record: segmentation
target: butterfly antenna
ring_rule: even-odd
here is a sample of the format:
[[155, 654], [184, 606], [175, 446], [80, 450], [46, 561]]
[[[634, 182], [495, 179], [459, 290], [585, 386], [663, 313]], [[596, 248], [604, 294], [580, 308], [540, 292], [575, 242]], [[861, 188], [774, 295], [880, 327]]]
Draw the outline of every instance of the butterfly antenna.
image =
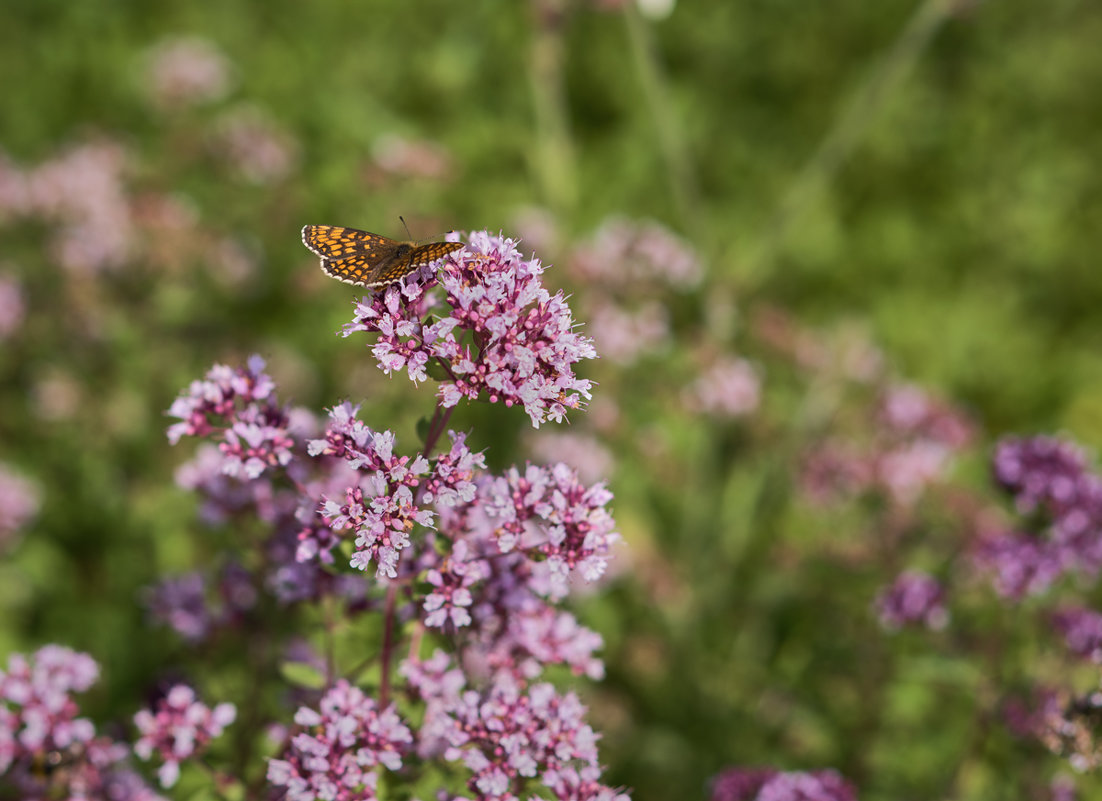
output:
[[406, 230], [408, 238], [412, 241], [412, 235], [403, 217], [399, 214], [399, 218]]

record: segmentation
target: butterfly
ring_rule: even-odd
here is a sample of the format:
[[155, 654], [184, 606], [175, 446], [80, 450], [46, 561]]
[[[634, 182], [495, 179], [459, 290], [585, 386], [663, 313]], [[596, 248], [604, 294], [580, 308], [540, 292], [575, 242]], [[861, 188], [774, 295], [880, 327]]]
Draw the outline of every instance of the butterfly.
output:
[[305, 225], [302, 230], [302, 241], [309, 250], [321, 257], [321, 267], [329, 275], [346, 283], [371, 287], [379, 287], [394, 283], [418, 267], [434, 262], [463, 247], [461, 242], [436, 242], [420, 245], [410, 241], [398, 241], [354, 228], [324, 225]]

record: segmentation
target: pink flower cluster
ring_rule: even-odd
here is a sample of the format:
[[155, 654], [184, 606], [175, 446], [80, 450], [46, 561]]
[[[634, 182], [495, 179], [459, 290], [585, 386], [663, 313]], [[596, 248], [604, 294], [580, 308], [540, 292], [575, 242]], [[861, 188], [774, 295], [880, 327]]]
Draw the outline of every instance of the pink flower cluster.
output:
[[398, 284], [357, 303], [354, 321], [343, 328], [345, 337], [360, 331], [379, 334], [371, 351], [386, 374], [405, 370], [414, 384], [427, 380], [430, 366], [444, 371], [437, 395], [445, 409], [453, 407], [463, 398], [523, 406], [535, 427], [548, 420], [561, 421], [569, 409], [579, 408], [590, 396], [591, 382], [574, 375], [575, 364], [597, 356], [591, 341], [574, 330], [576, 326], [562, 291], [550, 295], [540, 278], [544, 268], [537, 259], [523, 260], [512, 239], [473, 231], [466, 248], [449, 256], [437, 274], [427, 267]]
[[903, 573], [888, 587], [879, 594], [875, 604], [881, 625], [890, 630], [897, 630], [911, 624], [920, 624], [935, 630], [944, 628], [948, 622], [949, 616], [944, 604], [944, 589], [935, 578], [921, 571], [911, 570]]
[[418, 751], [423, 758], [441, 757], [448, 762], [462, 763], [468, 771], [467, 788], [481, 801], [515, 801], [541, 785], [560, 801], [626, 801], [627, 795], [601, 784], [597, 747], [598, 735], [584, 722], [585, 708], [574, 693], [561, 694], [548, 683], [530, 684], [507, 674], [498, 674], [490, 685], [481, 689], [469, 688], [463, 674], [452, 667], [446, 655], [438, 651], [429, 662], [407, 661], [401, 670], [427, 707]]
[[27, 479], [20, 476], [8, 469], [6, 465], [0, 462], [0, 550], [11, 544], [16, 534], [28, 524], [38, 512], [40, 500], [38, 487]]
[[656, 283], [675, 286], [695, 286], [703, 277], [703, 269], [696, 255], [688, 244], [663, 226], [651, 221], [636, 222], [620, 217], [612, 217], [604, 222], [589, 240], [577, 248], [571, 257], [571, 271], [588, 282], [596, 281], [616, 286], [626, 286], [644, 283]]
[[807, 493], [815, 500], [824, 501], [870, 491], [883, 493], [900, 507], [912, 506], [927, 487], [946, 478], [956, 456], [972, 440], [971, 426], [960, 412], [938, 402], [916, 387], [905, 385], [889, 388], [881, 397], [873, 414], [872, 426], [866, 418], [860, 421], [864, 441], [828, 440], [810, 451], [805, 457], [801, 479]]
[[783, 772], [770, 768], [749, 768], [733, 767], [725, 770], [713, 778], [710, 801], [856, 801], [857, 796], [853, 786], [832, 769], [810, 772]]
[[1056, 629], [1064, 635], [1066, 644], [1069, 650], [1080, 658], [1087, 659], [1096, 664], [1102, 664], [1102, 614], [1090, 609], [1075, 607], [1066, 607], [1054, 613], [1052, 620]]
[[117, 144], [100, 141], [70, 147], [57, 156], [32, 169], [23, 170], [7, 162], [0, 155], [0, 221], [9, 216], [41, 218], [57, 225], [51, 244], [54, 258], [67, 270], [77, 273], [95, 273], [117, 268], [125, 262], [131, 251], [133, 235], [133, 221], [129, 201], [122, 181], [127, 164], [127, 152]]
[[683, 396], [684, 403], [689, 409], [716, 417], [733, 418], [744, 416], [756, 410], [760, 402], [761, 390], [761, 380], [756, 369], [745, 358], [727, 357], [717, 361], [706, 369], [686, 390]]
[[167, 413], [182, 420], [168, 428], [169, 441], [176, 444], [182, 436], [207, 436], [222, 426], [220, 447], [223, 455], [222, 472], [232, 476], [242, 474], [253, 479], [271, 467], [288, 465], [294, 441], [289, 432], [290, 421], [287, 413], [276, 404], [273, 396], [274, 384], [264, 372], [264, 361], [257, 355], [249, 359], [247, 370], [236, 370], [218, 364], [208, 372], [205, 380], [192, 382], [188, 394], [179, 396]]
[[186, 685], [179, 684], [174, 686], [158, 701], [154, 710], [140, 710], [133, 718], [140, 735], [134, 746], [134, 752], [142, 759], [148, 761], [155, 753], [163, 762], [157, 773], [161, 785], [166, 788], [174, 785], [179, 778], [180, 762], [203, 754], [212, 739], [221, 735], [225, 727], [231, 724], [236, 716], [236, 707], [230, 703], [222, 703], [211, 709], [198, 700], [194, 690]]
[[1026, 531], [1004, 531], [984, 536], [976, 549], [975, 558], [980, 567], [990, 573], [1000, 594], [1013, 598], [1042, 593], [1063, 575], [1075, 572], [1095, 578], [1102, 567], [1102, 477], [1088, 469], [1085, 454], [1072, 443], [1049, 437], [1037, 437], [1029, 439], [1008, 438], [999, 444], [993, 457], [994, 477], [1011, 495], [1019, 512], [1028, 516], [1023, 522]]
[[342, 679], [323, 696], [317, 710], [302, 706], [294, 717], [298, 729], [280, 758], [269, 760], [267, 776], [273, 786], [286, 789], [286, 801], [373, 801], [376, 797], [379, 766], [394, 772], [402, 767], [402, 757], [412, 742], [411, 730], [403, 723], [392, 705], [380, 712], [374, 700]]
[[224, 55], [208, 40], [196, 37], [178, 37], [161, 41], [149, 53], [149, 67], [147, 73], [148, 89], [153, 99], [159, 106], [170, 109], [210, 102], [220, 99], [227, 93], [230, 83], [230, 66]]
[[98, 678], [98, 666], [90, 656], [56, 645], [48, 645], [41, 648], [29, 659], [17, 653], [10, 657], [7, 671], [0, 670], [0, 794], [5, 788], [16, 789], [18, 797], [28, 799], [65, 798], [77, 801], [104, 799], [115, 801], [162, 801], [127, 765], [128, 747], [107, 737], [97, 737], [92, 721], [79, 716], [80, 708], [71, 695], [88, 690]]

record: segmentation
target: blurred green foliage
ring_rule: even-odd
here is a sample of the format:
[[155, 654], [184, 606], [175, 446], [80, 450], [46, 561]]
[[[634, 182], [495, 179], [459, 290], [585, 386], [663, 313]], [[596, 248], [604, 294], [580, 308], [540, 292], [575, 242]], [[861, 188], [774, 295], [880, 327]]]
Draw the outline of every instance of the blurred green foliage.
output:
[[[960, 545], [962, 523], [936, 499], [923, 506], [899, 545], [879, 541], [886, 512], [866, 503], [822, 512], [794, 499], [793, 465], [808, 439], [863, 402], [845, 394], [816, 411], [817, 385], [749, 331], [754, 309], [777, 308], [814, 331], [854, 330], [883, 348], [889, 377], [917, 382], [967, 408], [981, 427], [973, 456], [958, 474], [967, 487], [983, 487], [983, 449], [999, 433], [1069, 429], [1085, 444], [1102, 442], [1102, 271], [1096, 266], [1102, 178], [1092, 161], [1102, 117], [1095, 93], [1102, 70], [1102, 8], [1082, 2], [928, 4], [928, 37], [908, 61], [903, 35], [919, 3], [679, 2], [664, 20], [577, 3], [179, 2], [8, 0], [0, 33], [0, 148], [15, 165], [39, 165], [72, 143], [107, 139], [125, 148], [130, 191], [177, 199], [196, 220], [184, 233], [233, 241], [253, 267], [243, 280], [226, 280], [194, 241], [168, 241], [169, 256], [90, 277], [62, 272], [48, 250], [47, 223], [0, 218], [2, 269], [20, 281], [28, 310], [23, 325], [0, 346], [2, 459], [42, 487], [42, 511], [0, 569], [0, 653], [58, 641], [93, 653], [105, 673], [90, 713], [127, 716], [151, 679], [187, 655], [169, 634], [145, 628], [137, 592], [161, 574], [191, 568], [222, 546], [195, 524], [195, 500], [173, 485], [173, 469], [187, 456], [164, 441], [162, 409], [211, 364], [264, 354], [285, 398], [318, 410], [350, 397], [408, 444], [430, 401], [402, 379], [383, 380], [360, 340], [335, 338], [356, 293], [323, 278], [297, 238], [303, 222], [349, 224], [397, 237], [403, 213], [417, 237], [482, 228], [512, 234], [521, 209], [549, 209], [560, 236], [541, 257], [555, 264], [609, 215], [658, 219], [690, 240], [708, 270], [703, 285], [664, 297], [676, 336], [632, 369], [595, 368], [600, 386], [621, 408], [613, 435], [615, 509], [630, 546], [622, 578], [581, 605], [583, 620], [607, 637], [608, 681], [586, 691], [613, 781], [634, 786], [638, 800], [703, 797], [706, 779], [728, 763], [838, 769], [860, 786], [862, 799], [1035, 797], [1053, 764], [994, 725], [982, 677], [1020, 680], [1046, 632], [969, 590], [954, 633], [883, 635], [868, 610], [872, 596], [913, 551], [936, 571]], [[747, 423], [717, 423], [680, 409], [677, 392], [701, 343], [752, 356], [764, 374], [764, 410]], [[149, 48], [179, 34], [207, 39], [232, 65], [227, 96], [195, 108], [159, 109], [149, 98]], [[292, 142], [293, 166], [272, 181], [249, 181], [210, 144], [225, 111], [257, 110]], [[527, 420], [518, 410], [461, 406], [452, 422], [498, 466], [522, 459]], [[384, 134], [436, 143], [452, 166], [433, 177], [377, 172], [375, 147]], [[1001, 646], [1008, 664], [964, 660], [952, 637], [982, 641], [988, 627], [1021, 639]], [[844, 124], [843, 147], [824, 161], [814, 154]], [[586, 292], [554, 268], [547, 283]]]

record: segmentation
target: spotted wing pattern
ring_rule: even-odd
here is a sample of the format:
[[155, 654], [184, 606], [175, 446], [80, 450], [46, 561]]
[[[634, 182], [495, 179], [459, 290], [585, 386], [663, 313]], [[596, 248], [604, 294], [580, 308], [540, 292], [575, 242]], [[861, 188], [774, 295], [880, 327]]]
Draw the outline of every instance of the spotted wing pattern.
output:
[[330, 276], [350, 284], [377, 287], [393, 283], [417, 267], [431, 263], [462, 247], [461, 243], [438, 242], [418, 246], [411, 242], [401, 242], [357, 229], [336, 226], [308, 225], [302, 229], [302, 239], [307, 248], [321, 257], [321, 267]]

